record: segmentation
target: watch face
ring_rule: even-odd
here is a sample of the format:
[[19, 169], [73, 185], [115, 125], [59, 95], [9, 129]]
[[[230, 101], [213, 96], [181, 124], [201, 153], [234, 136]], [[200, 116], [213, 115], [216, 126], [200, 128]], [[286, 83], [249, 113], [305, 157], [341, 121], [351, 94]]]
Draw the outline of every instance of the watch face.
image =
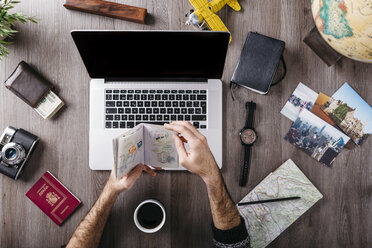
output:
[[255, 131], [252, 129], [246, 129], [241, 132], [241, 139], [244, 144], [249, 145], [253, 144], [256, 140], [257, 139], [257, 135]]

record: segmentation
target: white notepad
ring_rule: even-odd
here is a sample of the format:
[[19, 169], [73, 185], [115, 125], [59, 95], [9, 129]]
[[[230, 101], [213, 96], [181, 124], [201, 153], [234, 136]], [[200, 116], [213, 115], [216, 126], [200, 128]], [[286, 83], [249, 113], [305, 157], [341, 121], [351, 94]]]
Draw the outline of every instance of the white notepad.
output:
[[323, 197], [323, 196], [295, 164], [291, 159], [289, 159], [269, 175], [247, 195], [240, 202], [245, 202], [296, 196], [302, 197], [298, 200], [283, 201], [241, 206], [237, 206], [241, 216], [245, 219], [245, 223], [250, 237], [252, 248], [266, 247], [297, 219]]

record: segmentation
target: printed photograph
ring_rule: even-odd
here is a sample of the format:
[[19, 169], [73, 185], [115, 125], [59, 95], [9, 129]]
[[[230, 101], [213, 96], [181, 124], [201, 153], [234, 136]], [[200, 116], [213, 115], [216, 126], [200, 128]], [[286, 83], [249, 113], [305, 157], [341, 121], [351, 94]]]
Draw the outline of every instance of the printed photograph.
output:
[[350, 86], [348, 83], [346, 83], [323, 105], [322, 110], [329, 115], [336, 124], [353, 140], [355, 144], [360, 145], [371, 135], [372, 131], [372, 110], [369, 104], [362, 99]]
[[297, 147], [319, 162], [329, 166], [333, 163], [336, 157], [341, 151], [350, 139], [349, 137], [312, 113], [304, 108], [291, 127], [284, 139]]
[[289, 98], [285, 105], [282, 109], [280, 113], [282, 114], [291, 120], [294, 121], [296, 120], [301, 110], [304, 109], [311, 110], [318, 96], [318, 94], [308, 87], [302, 83], [300, 82], [293, 93], [292, 94]]

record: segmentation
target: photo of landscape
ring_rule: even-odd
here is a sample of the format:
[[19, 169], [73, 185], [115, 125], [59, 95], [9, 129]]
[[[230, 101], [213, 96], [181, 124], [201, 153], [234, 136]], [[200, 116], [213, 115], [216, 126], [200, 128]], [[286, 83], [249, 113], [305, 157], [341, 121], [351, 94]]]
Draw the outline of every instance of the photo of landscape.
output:
[[318, 161], [328, 166], [331, 166], [335, 159], [350, 139], [349, 137], [312, 113], [304, 108], [298, 117], [291, 127], [284, 139], [297, 147]]
[[350, 87], [348, 83], [345, 83], [324, 105], [322, 108], [323, 111], [329, 115], [332, 119], [357, 145], [361, 145], [372, 133], [372, 109], [367, 102], [366, 102]]

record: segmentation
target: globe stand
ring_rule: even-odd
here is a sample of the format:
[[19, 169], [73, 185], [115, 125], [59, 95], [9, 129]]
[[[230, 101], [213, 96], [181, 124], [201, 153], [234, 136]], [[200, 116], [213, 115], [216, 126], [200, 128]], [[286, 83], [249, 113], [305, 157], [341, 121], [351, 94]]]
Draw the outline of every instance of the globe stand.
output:
[[317, 28], [314, 25], [314, 27], [308, 34], [303, 41], [326, 63], [329, 67], [337, 63], [336, 62], [342, 58], [343, 56], [330, 47], [320, 34]]

